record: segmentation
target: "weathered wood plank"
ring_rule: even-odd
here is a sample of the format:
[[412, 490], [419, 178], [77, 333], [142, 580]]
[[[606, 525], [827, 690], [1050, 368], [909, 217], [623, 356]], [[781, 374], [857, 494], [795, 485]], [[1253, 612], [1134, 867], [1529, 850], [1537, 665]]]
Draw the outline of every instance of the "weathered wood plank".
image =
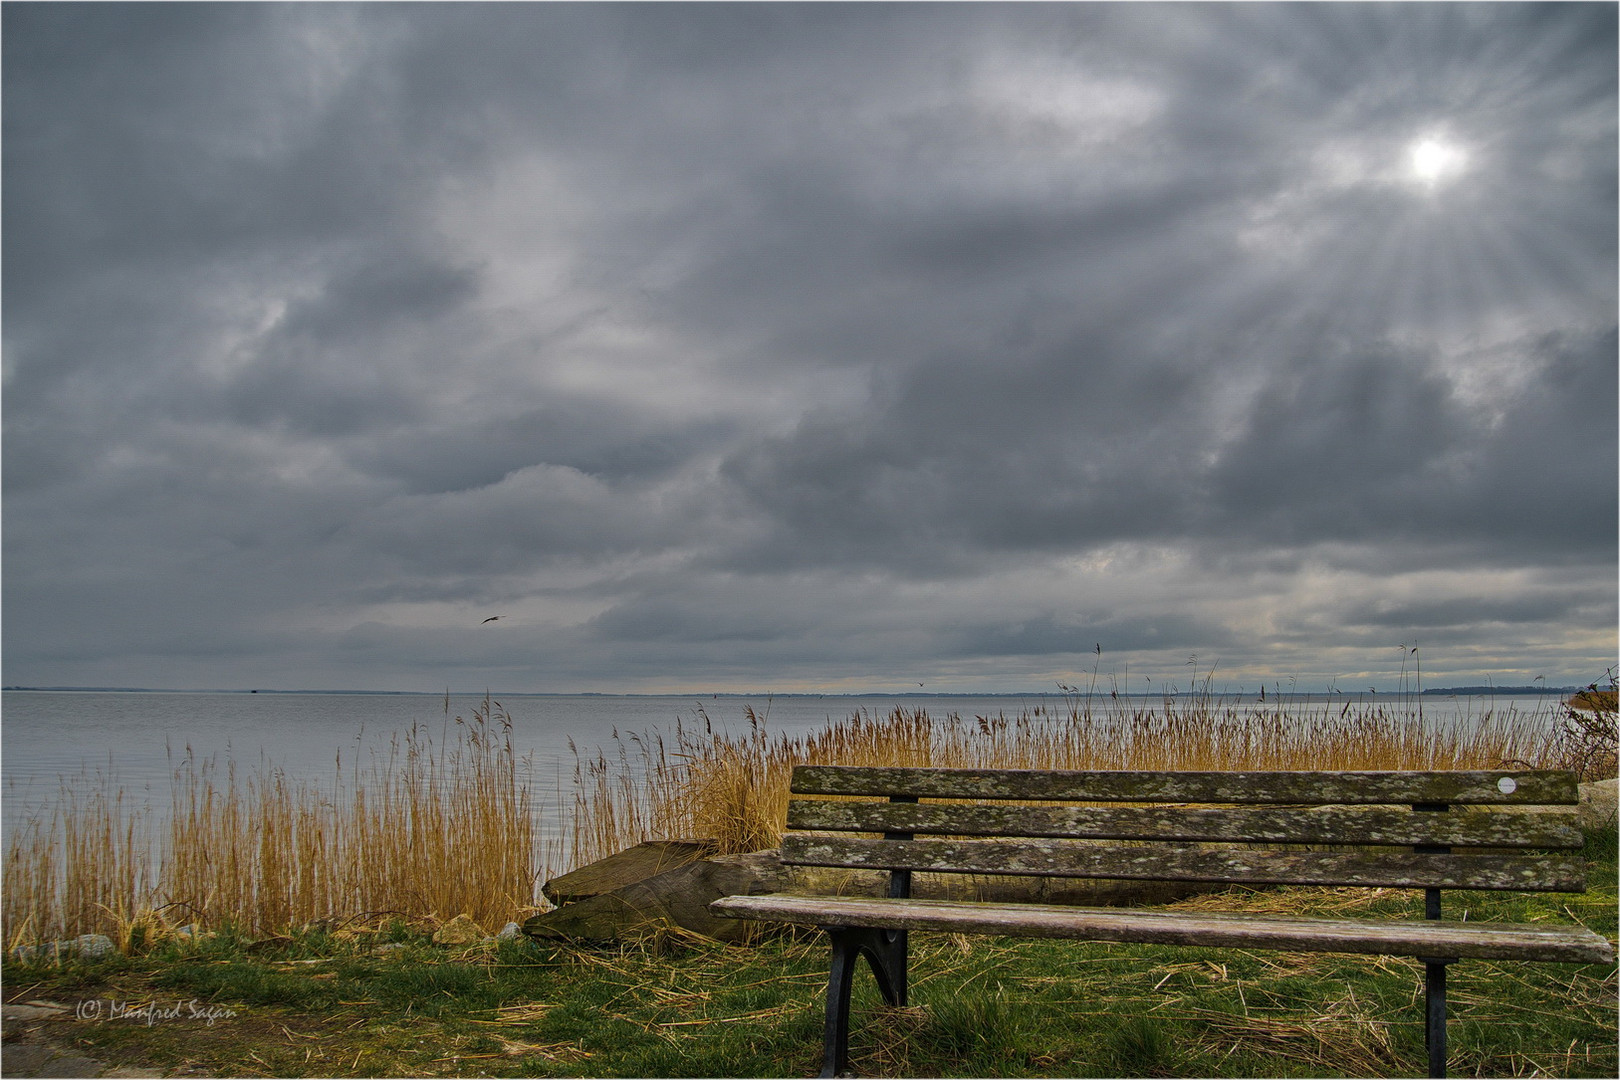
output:
[[1241, 848], [1178, 848], [1161, 845], [1116, 846], [1059, 840], [892, 840], [798, 834], [785, 836], [780, 851], [785, 864], [957, 873], [1165, 880], [1216, 881], [1233, 883], [1584, 892], [1585, 861], [1547, 856], [1389, 852], [1324, 853]]
[[770, 894], [728, 897], [711, 904], [711, 911], [722, 916], [814, 926], [847, 926], [1220, 947], [1255, 948], [1415, 956], [1609, 963], [1616, 958], [1608, 940], [1583, 927], [1533, 926], [1443, 921], [1351, 920], [1226, 913], [1189, 913], [1158, 909], [1098, 909], [1029, 904], [994, 904]]
[[1334, 807], [1308, 809], [1180, 807], [1073, 807], [866, 803], [804, 799], [790, 801], [786, 823], [790, 829], [986, 836], [1061, 837], [1093, 839], [1384, 845], [1392, 846], [1441, 845], [1468, 847], [1578, 848], [1585, 842], [1572, 813], [1414, 813], [1403, 809]]
[[1578, 804], [1578, 788], [1572, 772], [1536, 770], [1406, 772], [1375, 771], [1196, 772], [1001, 770], [802, 765], [794, 768], [791, 790], [796, 794], [909, 796], [939, 798], [1091, 801], [1277, 804]]

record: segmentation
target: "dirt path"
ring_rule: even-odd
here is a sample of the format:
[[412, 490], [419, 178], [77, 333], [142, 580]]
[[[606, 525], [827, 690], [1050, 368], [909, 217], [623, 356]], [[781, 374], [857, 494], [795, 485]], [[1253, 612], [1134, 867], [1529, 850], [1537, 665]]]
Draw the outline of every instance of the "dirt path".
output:
[[110, 1065], [85, 1055], [74, 1047], [72, 1027], [76, 1021], [70, 1006], [43, 1000], [5, 1005], [0, 1014], [0, 1076], [18, 1077], [155, 1078], [165, 1075], [158, 1070]]

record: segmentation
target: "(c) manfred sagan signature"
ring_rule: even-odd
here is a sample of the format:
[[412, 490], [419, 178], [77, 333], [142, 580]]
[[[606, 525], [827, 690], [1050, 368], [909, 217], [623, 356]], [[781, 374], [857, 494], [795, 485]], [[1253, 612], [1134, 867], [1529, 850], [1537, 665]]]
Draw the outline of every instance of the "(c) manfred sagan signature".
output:
[[234, 1018], [238, 1013], [227, 1007], [203, 1003], [198, 999], [176, 1002], [172, 1005], [161, 1005], [155, 1002], [133, 1002], [93, 998], [80, 1001], [75, 1008], [75, 1018], [82, 1021], [118, 1020], [142, 1023], [150, 1027], [160, 1022], [181, 1020], [190, 1021], [202, 1020], [210, 1027], [217, 1021]]

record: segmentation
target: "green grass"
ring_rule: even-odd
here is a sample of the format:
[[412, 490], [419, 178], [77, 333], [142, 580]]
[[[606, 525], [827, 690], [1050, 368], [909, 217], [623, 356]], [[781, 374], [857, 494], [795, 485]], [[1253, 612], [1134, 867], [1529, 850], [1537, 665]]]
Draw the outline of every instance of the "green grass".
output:
[[[60, 966], [5, 964], [6, 998], [71, 1003], [88, 998], [212, 1003], [236, 1014], [213, 1025], [181, 1020], [147, 1026], [109, 1022], [62, 1024], [84, 1052], [104, 1062], [231, 1076], [805, 1076], [819, 1069], [827, 947], [818, 934], [781, 933], [748, 948], [672, 938], [610, 949], [539, 947], [525, 942], [455, 949], [434, 946], [424, 933], [398, 923], [370, 935], [310, 933], [256, 947], [231, 932], [187, 946], [167, 942], [144, 955]], [[868, 972], [857, 976], [852, 1017], [853, 1068], [866, 1076], [1401, 1076], [1424, 1073], [1420, 963], [1406, 959], [912, 934], [911, 1006], [883, 1008]], [[1617, 1071], [1615, 966], [1465, 961], [1450, 968], [1450, 1053], [1452, 1075], [1614, 1076]], [[1447, 892], [1446, 915], [1474, 920], [1580, 923], [1616, 938], [1616, 836], [1606, 832], [1588, 837], [1591, 891], [1581, 896]], [[1297, 912], [1422, 917], [1416, 892], [1298, 888], [1201, 897], [1187, 903]]]

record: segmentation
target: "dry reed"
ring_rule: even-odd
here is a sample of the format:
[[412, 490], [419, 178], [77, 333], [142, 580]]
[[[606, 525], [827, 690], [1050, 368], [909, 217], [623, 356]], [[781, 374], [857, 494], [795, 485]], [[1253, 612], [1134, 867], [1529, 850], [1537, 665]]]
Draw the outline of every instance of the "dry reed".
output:
[[1218, 700], [1209, 692], [1205, 691], [1152, 706], [1111, 695], [1070, 695], [1065, 711], [1027, 710], [1015, 716], [933, 717], [924, 710], [898, 707], [883, 715], [863, 711], [806, 736], [770, 735], [762, 718], [747, 708], [747, 732], [735, 737], [719, 732], [700, 708], [697, 727], [678, 725], [672, 747], [655, 735], [616, 739], [617, 752], [582, 760], [577, 771], [569, 861], [578, 866], [648, 838], [709, 838], [725, 853], [757, 850], [777, 843], [788, 800], [789, 777], [794, 764], [911, 765], [981, 768], [1198, 770], [1379, 769], [1455, 769], [1499, 767], [1509, 763], [1549, 768], [1561, 764], [1558, 731], [1545, 715], [1494, 711], [1442, 720], [1424, 716], [1410, 696], [1392, 705], [1353, 702], [1241, 704]]
[[469, 718], [455, 717], [438, 741], [423, 724], [390, 742], [385, 754], [344, 770], [339, 760], [330, 786], [293, 780], [267, 763], [244, 780], [234, 762], [198, 761], [188, 748], [173, 772], [168, 828], [154, 846], [149, 808], [133, 808], [112, 776], [99, 773], [94, 783], [63, 784], [57, 801], [27, 818], [9, 846], [3, 871], [6, 945], [106, 932], [125, 946], [182, 924], [215, 927], [230, 924], [250, 934], [274, 933], [323, 921], [332, 924], [385, 916], [448, 919], [463, 913], [489, 928], [532, 908], [538, 871], [532, 796], [526, 766], [511, 748], [511, 717], [498, 703], [487, 700]]
[[1037, 707], [1014, 716], [932, 717], [922, 709], [866, 710], [802, 736], [775, 735], [750, 707], [743, 735], [727, 735], [699, 707], [694, 724], [677, 722], [674, 733], [614, 736], [612, 749], [578, 756], [564, 851], [541, 851], [527, 762], [513, 752], [509, 712], [488, 698], [468, 719], [448, 717], [439, 738], [419, 725], [364, 763], [338, 764], [329, 784], [293, 780], [267, 762], [244, 779], [235, 766], [183, 755], [175, 769], [167, 824], [154, 839], [151, 809], [132, 805], [110, 772], [63, 783], [56, 802], [32, 814], [10, 838], [4, 866], [4, 933], [7, 947], [101, 931], [125, 946], [186, 923], [271, 934], [323, 921], [450, 918], [464, 912], [488, 929], [537, 908], [536, 884], [543, 872], [570, 869], [650, 838], [712, 837], [724, 852], [754, 851], [778, 842], [791, 768], [802, 763], [1077, 769], [1384, 769], [1562, 765], [1570, 753], [1570, 729], [1512, 709], [1443, 721], [1423, 716], [1410, 697], [1398, 703], [1229, 703], [1210, 695], [1206, 678], [1202, 692], [1153, 705], [1073, 691], [1062, 711]]

